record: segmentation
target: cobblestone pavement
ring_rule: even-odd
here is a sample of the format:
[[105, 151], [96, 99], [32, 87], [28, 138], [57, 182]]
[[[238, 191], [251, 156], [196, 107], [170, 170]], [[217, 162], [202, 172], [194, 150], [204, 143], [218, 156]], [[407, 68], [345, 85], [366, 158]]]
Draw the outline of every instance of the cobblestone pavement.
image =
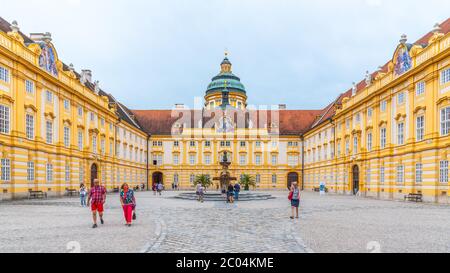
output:
[[266, 252], [368, 252], [372, 251], [391, 252], [450, 252], [450, 206], [375, 200], [350, 196], [333, 195], [321, 196], [311, 192], [302, 193], [301, 218], [294, 220], [289, 219], [290, 208], [286, 192], [270, 192], [278, 198], [272, 200], [243, 202], [232, 204], [221, 202], [208, 202], [200, 203], [195, 201], [174, 199], [175, 192], [164, 192], [162, 196], [155, 196], [150, 192], [138, 192], [137, 196], [138, 204], [138, 219], [133, 226], [129, 228], [124, 226], [122, 214], [117, 195], [108, 195], [105, 218], [106, 224], [96, 229], [92, 229], [89, 209], [79, 207], [77, 198], [66, 198], [42, 200], [26, 200], [0, 203], [0, 252], [71, 252], [79, 244], [81, 252]]

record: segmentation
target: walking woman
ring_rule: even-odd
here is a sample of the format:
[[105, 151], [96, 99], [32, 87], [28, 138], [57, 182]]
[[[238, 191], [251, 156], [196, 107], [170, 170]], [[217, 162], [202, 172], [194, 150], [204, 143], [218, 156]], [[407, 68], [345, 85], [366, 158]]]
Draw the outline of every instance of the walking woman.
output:
[[294, 219], [294, 211], [296, 212], [296, 216], [295, 218], [299, 219], [298, 207], [299, 209], [300, 197], [300, 191], [296, 182], [293, 182], [291, 187], [289, 196], [291, 203], [292, 214], [290, 218], [293, 219]]
[[79, 190], [81, 205], [82, 207], [86, 207], [87, 206], [86, 202], [87, 190], [84, 184], [80, 184], [80, 190]]
[[121, 187], [120, 197], [120, 201], [123, 208], [125, 220], [126, 220], [126, 224], [129, 228], [131, 226], [132, 220], [133, 209], [136, 205], [136, 201], [134, 195], [134, 190], [130, 189], [127, 183], [124, 183]]
[[234, 187], [232, 183], [230, 182], [227, 189], [227, 199], [228, 197], [227, 202], [230, 203], [234, 203]]

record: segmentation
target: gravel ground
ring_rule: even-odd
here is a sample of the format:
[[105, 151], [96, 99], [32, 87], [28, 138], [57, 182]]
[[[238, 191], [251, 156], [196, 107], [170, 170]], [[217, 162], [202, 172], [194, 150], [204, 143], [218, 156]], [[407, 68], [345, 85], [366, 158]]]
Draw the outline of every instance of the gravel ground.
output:
[[125, 226], [117, 195], [108, 195], [104, 225], [92, 230], [90, 212], [87, 208], [79, 207], [78, 198], [66, 198], [42, 200], [22, 200], [0, 203], [0, 252], [69, 252], [78, 250], [82, 252], [369, 252], [373, 251], [390, 252], [450, 252], [450, 206], [429, 204], [420, 204], [395, 201], [386, 201], [338, 195], [321, 196], [311, 192], [302, 192], [301, 211], [301, 218], [296, 220], [289, 219], [290, 208], [286, 192], [270, 192], [277, 199], [226, 204], [221, 202], [199, 202], [171, 198], [178, 193], [166, 192], [161, 196], [155, 196], [150, 192], [138, 192], [137, 196], [138, 204], [138, 219], [131, 228]]

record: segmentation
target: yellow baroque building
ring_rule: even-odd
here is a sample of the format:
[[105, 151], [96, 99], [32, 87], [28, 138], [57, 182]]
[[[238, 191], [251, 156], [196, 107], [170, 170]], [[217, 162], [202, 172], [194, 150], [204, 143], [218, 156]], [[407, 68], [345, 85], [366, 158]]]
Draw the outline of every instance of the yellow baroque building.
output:
[[401, 200], [407, 193], [422, 193], [426, 201], [448, 203], [449, 192], [448, 163], [450, 148], [450, 18], [414, 43], [408, 43], [406, 36], [402, 36], [391, 60], [340, 95], [322, 110], [287, 110], [284, 104], [273, 107], [255, 107], [247, 104], [247, 92], [239, 77], [232, 72], [232, 65], [227, 56], [221, 61], [219, 74], [213, 77], [205, 92], [203, 105], [195, 109], [189, 109], [180, 104], [169, 110], [130, 110], [99, 87], [98, 81], [93, 81], [90, 70], [75, 71], [72, 65], [65, 65], [58, 57], [49, 33], [38, 33], [27, 36], [21, 33], [16, 22], [10, 24], [0, 18], [0, 146], [2, 199], [25, 197], [29, 190], [41, 190], [53, 195], [63, 195], [67, 189], [77, 189], [80, 183], [89, 184], [97, 176], [110, 191], [124, 182], [148, 186], [161, 181], [168, 189], [172, 184], [184, 189], [191, 189], [196, 175], [203, 174], [215, 177], [219, 174], [222, 155], [226, 152], [232, 162], [230, 171], [237, 179], [244, 174], [253, 175], [258, 189], [285, 189], [294, 181], [298, 181], [304, 190], [313, 190], [323, 182], [330, 192]]

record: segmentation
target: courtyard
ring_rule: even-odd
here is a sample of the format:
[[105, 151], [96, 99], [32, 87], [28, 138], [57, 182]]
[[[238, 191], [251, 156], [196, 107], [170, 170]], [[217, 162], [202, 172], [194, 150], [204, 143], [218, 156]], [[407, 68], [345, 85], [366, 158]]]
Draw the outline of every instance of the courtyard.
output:
[[300, 219], [289, 219], [290, 208], [286, 191], [270, 191], [274, 199], [255, 201], [243, 201], [230, 204], [223, 202], [208, 202], [200, 203], [196, 201], [175, 199], [180, 192], [163, 192], [163, 196], [157, 196], [150, 192], [137, 192], [137, 220], [132, 227], [126, 227], [123, 221], [122, 212], [117, 194], [108, 194], [105, 216], [105, 224], [96, 229], [91, 229], [91, 214], [88, 208], [80, 208], [78, 198], [62, 198], [42, 200], [18, 200], [0, 203], [0, 252], [143, 252], [147, 253], [166, 252], [254, 252], [262, 253], [271, 252], [294, 252], [298, 253], [315, 252], [450, 252], [450, 207], [444, 205], [377, 200], [366, 198], [331, 194], [323, 196], [308, 191], [302, 193], [301, 214]]

